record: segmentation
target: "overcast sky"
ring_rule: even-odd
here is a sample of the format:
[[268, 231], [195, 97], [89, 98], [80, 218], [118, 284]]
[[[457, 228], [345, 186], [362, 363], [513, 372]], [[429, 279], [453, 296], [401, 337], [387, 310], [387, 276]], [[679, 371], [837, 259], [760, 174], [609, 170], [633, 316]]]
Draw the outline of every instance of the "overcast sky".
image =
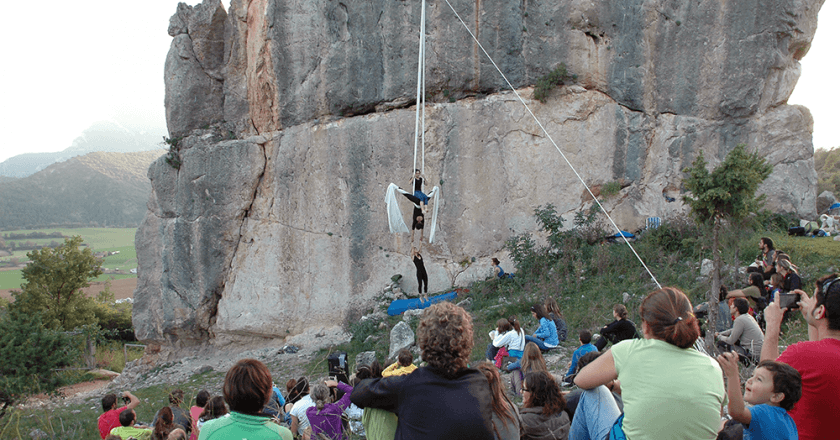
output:
[[[132, 2], [121, 0], [47, 0], [35, 3], [20, 1], [6, 2], [3, 7], [4, 22], [0, 29], [0, 41], [4, 41], [4, 61], [0, 76], [5, 87], [0, 112], [1, 141], [0, 162], [12, 156], [28, 152], [51, 152], [63, 150], [91, 124], [100, 120], [111, 120], [165, 135], [163, 68], [171, 40], [167, 33], [168, 19], [176, 10], [177, 0], [153, 0], [146, 2]], [[840, 0], [826, 0], [819, 15], [819, 26], [811, 49], [802, 62], [802, 75], [789, 103], [807, 105], [815, 118], [814, 143], [817, 148], [840, 147], [840, 125], [837, 121], [840, 92], [837, 46], [840, 40]], [[230, 0], [222, 0], [226, 7]], [[196, 5], [198, 0], [187, 2]]]

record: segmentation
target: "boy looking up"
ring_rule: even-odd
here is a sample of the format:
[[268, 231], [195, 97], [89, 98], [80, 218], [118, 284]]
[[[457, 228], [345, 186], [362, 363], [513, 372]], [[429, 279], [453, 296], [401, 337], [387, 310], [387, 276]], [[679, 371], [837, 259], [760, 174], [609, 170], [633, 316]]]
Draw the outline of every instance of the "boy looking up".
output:
[[[723, 354], [717, 358], [727, 378], [728, 409], [732, 418], [744, 425], [744, 440], [762, 440], [767, 439], [798, 440], [797, 428], [793, 420], [787, 413], [802, 396], [802, 380], [798, 371], [789, 365], [779, 362], [767, 360], [760, 362], [750, 379], [745, 384], [745, 390], [742, 398], [738, 368], [738, 355], [732, 351]], [[744, 401], [754, 406], [746, 409]]]
[[597, 352], [598, 350], [592, 343], [591, 345], [592, 335], [589, 330], [581, 330], [579, 333], [579, 340], [581, 344], [573, 353], [572, 359], [569, 364], [569, 368], [564, 378], [563, 383], [564, 386], [570, 386], [577, 367], [578, 360], [584, 355], [591, 352]]
[[401, 349], [398, 355], [398, 361], [386, 368], [382, 373], [383, 377], [399, 376], [411, 373], [418, 368], [412, 363], [413, 359], [411, 352], [406, 349]]

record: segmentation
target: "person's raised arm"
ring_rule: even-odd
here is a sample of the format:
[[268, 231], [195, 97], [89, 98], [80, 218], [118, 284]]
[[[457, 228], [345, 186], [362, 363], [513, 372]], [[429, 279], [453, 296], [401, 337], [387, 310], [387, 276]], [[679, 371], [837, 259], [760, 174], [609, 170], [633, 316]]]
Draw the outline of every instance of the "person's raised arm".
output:
[[776, 360], [779, 355], [778, 345], [779, 339], [781, 321], [785, 310], [780, 308], [780, 299], [781, 295], [776, 295], [774, 301], [769, 304], [764, 310], [764, 314], [766, 326], [765, 334], [761, 352], [761, 360]]
[[123, 393], [123, 397], [126, 397], [130, 399], [130, 402], [126, 405], [127, 409], [133, 409], [137, 407], [140, 403], [140, 402], [139, 398], [138, 398], [128, 391], [124, 391]]
[[745, 425], [749, 425], [751, 418], [751, 413], [745, 406], [740, 385], [740, 378], [738, 370], [738, 357], [736, 353], [728, 352], [716, 357], [727, 379], [728, 408], [729, 412], [733, 419]]
[[[809, 297], [806, 292], [800, 290], [796, 290], [792, 293], [796, 293], [800, 294], [800, 300], [798, 304], [800, 311], [804, 314], [810, 315], [813, 312], [816, 305], [816, 297]], [[809, 321], [808, 329], [809, 341], [815, 341], [819, 340], [817, 328]]]
[[579, 371], [575, 377], [574, 381], [577, 386], [583, 389], [591, 389], [600, 385], [604, 385], [617, 378], [617, 373], [614, 360], [611, 349], [610, 349]]

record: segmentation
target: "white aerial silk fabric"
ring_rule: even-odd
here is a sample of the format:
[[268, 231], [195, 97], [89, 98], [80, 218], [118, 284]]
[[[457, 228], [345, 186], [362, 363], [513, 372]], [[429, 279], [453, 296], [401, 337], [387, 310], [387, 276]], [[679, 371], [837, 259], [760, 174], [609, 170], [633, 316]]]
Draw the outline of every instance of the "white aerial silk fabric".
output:
[[[398, 203], [397, 192], [404, 193], [408, 192], [401, 190], [395, 183], [390, 183], [386, 190], [385, 201], [387, 208], [389, 227], [391, 233], [411, 232], [404, 221]], [[430, 204], [433, 203], [432, 215], [429, 224], [429, 244], [434, 242], [439, 204], [436, 199], [437, 194], [440, 188], [436, 185], [428, 195]]]

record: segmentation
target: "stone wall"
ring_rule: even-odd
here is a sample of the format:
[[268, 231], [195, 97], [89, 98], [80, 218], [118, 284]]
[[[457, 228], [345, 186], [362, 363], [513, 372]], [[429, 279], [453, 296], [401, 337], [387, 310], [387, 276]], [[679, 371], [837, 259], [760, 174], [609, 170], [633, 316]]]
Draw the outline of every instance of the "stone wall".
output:
[[[372, 0], [367, 2], [252, 0], [233, 0], [226, 15], [218, 0], [207, 0], [193, 9], [181, 3], [169, 29], [174, 41], [167, 63], [167, 120], [171, 136], [187, 136], [180, 145], [182, 167], [177, 171], [160, 159], [150, 170], [153, 188], [147, 217], [137, 236], [139, 281], [134, 312], [138, 339], [177, 345], [284, 337], [325, 322], [344, 323], [353, 320], [393, 274], [402, 273], [404, 291], [417, 290], [407, 237], [389, 234], [382, 198], [390, 181], [407, 187], [412, 164], [419, 2]], [[622, 229], [635, 230], [650, 216], [668, 217], [687, 209], [662, 195], [679, 195], [681, 172], [702, 151], [714, 166], [740, 141], [765, 155], [776, 169], [761, 188], [773, 209], [814, 216], [816, 177], [811, 140], [812, 121], [807, 108], [785, 104], [799, 76], [799, 59], [808, 51], [821, 1], [678, 2], [661, 0], [526, 2], [456, 0], [452, 4], [531, 107], [561, 151], [591, 187], [620, 180], [625, 188], [604, 205]], [[442, 290], [489, 276], [489, 257], [500, 255], [504, 241], [513, 233], [534, 230], [533, 208], [550, 202], [569, 217], [590, 203], [572, 170], [476, 46], [445, 3], [433, 2], [428, 11], [427, 40], [426, 176], [441, 188], [439, 227], [435, 243], [423, 249], [432, 290]], [[545, 104], [530, 100], [530, 85], [562, 61], [578, 76], [578, 84], [553, 90]], [[218, 35], [224, 35], [223, 63], [218, 61]]]

